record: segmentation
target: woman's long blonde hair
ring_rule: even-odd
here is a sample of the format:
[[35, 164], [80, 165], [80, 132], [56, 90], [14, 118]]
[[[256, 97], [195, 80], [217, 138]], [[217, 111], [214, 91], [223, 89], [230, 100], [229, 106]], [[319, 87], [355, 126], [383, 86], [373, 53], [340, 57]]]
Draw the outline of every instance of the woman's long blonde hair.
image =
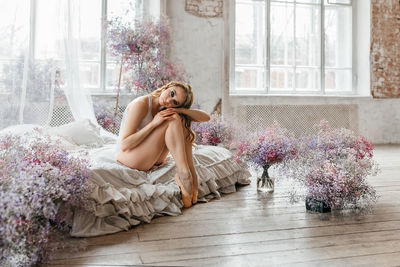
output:
[[[172, 81], [168, 83], [152, 92], [151, 95], [154, 97], [159, 97], [163, 91], [171, 87], [178, 86], [184, 90], [186, 94], [186, 98], [182, 105], [178, 106], [181, 108], [185, 108], [188, 109], [192, 106], [194, 99], [193, 91], [191, 86], [189, 84], [182, 82], [176, 81]], [[179, 114], [184, 120], [184, 126], [187, 131], [186, 132], [188, 133], [186, 137], [186, 140], [193, 144], [195, 140], [196, 136], [194, 131], [193, 131], [191, 127], [192, 119], [188, 116], [183, 114]]]

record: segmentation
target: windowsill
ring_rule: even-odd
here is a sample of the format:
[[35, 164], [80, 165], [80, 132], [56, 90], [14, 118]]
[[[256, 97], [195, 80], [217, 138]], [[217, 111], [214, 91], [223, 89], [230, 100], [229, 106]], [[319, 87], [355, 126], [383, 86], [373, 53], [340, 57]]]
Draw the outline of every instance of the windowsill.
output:
[[[99, 96], [116, 97], [117, 95], [117, 93], [115, 92], [93, 92], [92, 91], [91, 96]], [[121, 92], [120, 92], [119, 96], [134, 96], [134, 94], [133, 93]]]
[[242, 105], [326, 105], [357, 104], [361, 102], [369, 101], [373, 100], [373, 96], [353, 95], [286, 95], [278, 94], [274, 95], [256, 94], [251, 95], [247, 94], [230, 94], [229, 97], [229, 101], [231, 106]]
[[372, 95], [355, 95], [351, 94], [347, 95], [322, 95], [302, 94], [291, 95], [281, 94], [251, 94], [239, 93], [235, 93], [233, 94], [229, 94], [229, 97], [248, 97], [253, 98], [251, 97], [274, 98], [305, 98], [322, 99], [331, 98], [346, 99], [372, 99]]

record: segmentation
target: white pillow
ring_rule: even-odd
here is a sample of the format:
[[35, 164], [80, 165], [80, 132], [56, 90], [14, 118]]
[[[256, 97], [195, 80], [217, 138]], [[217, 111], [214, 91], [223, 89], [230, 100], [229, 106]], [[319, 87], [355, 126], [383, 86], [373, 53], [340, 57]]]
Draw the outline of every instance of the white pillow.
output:
[[32, 131], [36, 128], [40, 130], [43, 128], [42, 126], [34, 124], [20, 124], [18, 125], [14, 125], [7, 127], [4, 129], [0, 131], [0, 135], [7, 134], [9, 134], [21, 136], [27, 133], [34, 132]]
[[51, 135], [57, 135], [62, 137], [69, 141], [74, 143], [77, 145], [84, 145], [94, 147], [98, 147], [104, 145], [104, 141], [100, 135], [100, 128], [94, 124], [88, 119], [77, 121], [68, 124], [57, 127], [50, 127], [46, 128], [46, 132]]

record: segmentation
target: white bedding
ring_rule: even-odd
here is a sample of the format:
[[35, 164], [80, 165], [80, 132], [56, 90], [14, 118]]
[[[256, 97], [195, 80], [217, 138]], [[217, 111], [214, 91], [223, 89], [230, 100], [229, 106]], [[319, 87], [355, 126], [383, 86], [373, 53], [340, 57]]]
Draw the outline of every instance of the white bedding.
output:
[[[115, 138], [109, 134], [96, 130], [92, 127], [87, 127], [87, 122], [77, 122], [57, 128], [43, 128], [43, 131], [61, 140], [66, 148], [72, 153], [87, 151], [92, 162], [91, 180], [94, 184], [94, 190], [91, 196], [95, 204], [95, 214], [82, 210], [76, 210], [71, 214], [72, 236], [81, 237], [96, 236], [118, 232], [129, 228], [142, 222], [150, 222], [155, 216], [168, 215], [179, 215], [183, 206], [178, 185], [174, 182], [175, 165], [172, 159], [159, 168], [146, 172], [131, 169], [115, 161]], [[236, 191], [235, 184], [249, 184], [250, 172], [233, 159], [230, 151], [220, 147], [210, 146], [198, 146], [192, 150], [194, 161], [199, 180], [199, 203], [215, 197], [219, 198], [221, 193], [231, 193]], [[32, 129], [31, 125], [25, 127], [21, 125], [7, 131], [22, 133], [21, 129]], [[79, 131], [70, 129], [82, 129]]]

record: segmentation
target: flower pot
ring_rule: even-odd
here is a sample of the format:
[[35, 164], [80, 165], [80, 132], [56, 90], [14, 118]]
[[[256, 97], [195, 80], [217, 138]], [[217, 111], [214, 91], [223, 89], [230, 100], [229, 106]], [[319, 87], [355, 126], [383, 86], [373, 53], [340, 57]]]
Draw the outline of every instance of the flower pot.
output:
[[268, 173], [268, 168], [272, 165], [268, 165], [268, 164], [263, 166], [263, 172], [261, 176], [262, 177], [257, 177], [257, 190], [261, 192], [265, 192], [272, 193], [274, 190], [274, 182], [273, 178], [270, 177]]
[[307, 210], [315, 212], [324, 213], [331, 212], [331, 208], [328, 204], [323, 201], [312, 198], [314, 197], [308, 196], [307, 196], [305, 201], [306, 207]]

